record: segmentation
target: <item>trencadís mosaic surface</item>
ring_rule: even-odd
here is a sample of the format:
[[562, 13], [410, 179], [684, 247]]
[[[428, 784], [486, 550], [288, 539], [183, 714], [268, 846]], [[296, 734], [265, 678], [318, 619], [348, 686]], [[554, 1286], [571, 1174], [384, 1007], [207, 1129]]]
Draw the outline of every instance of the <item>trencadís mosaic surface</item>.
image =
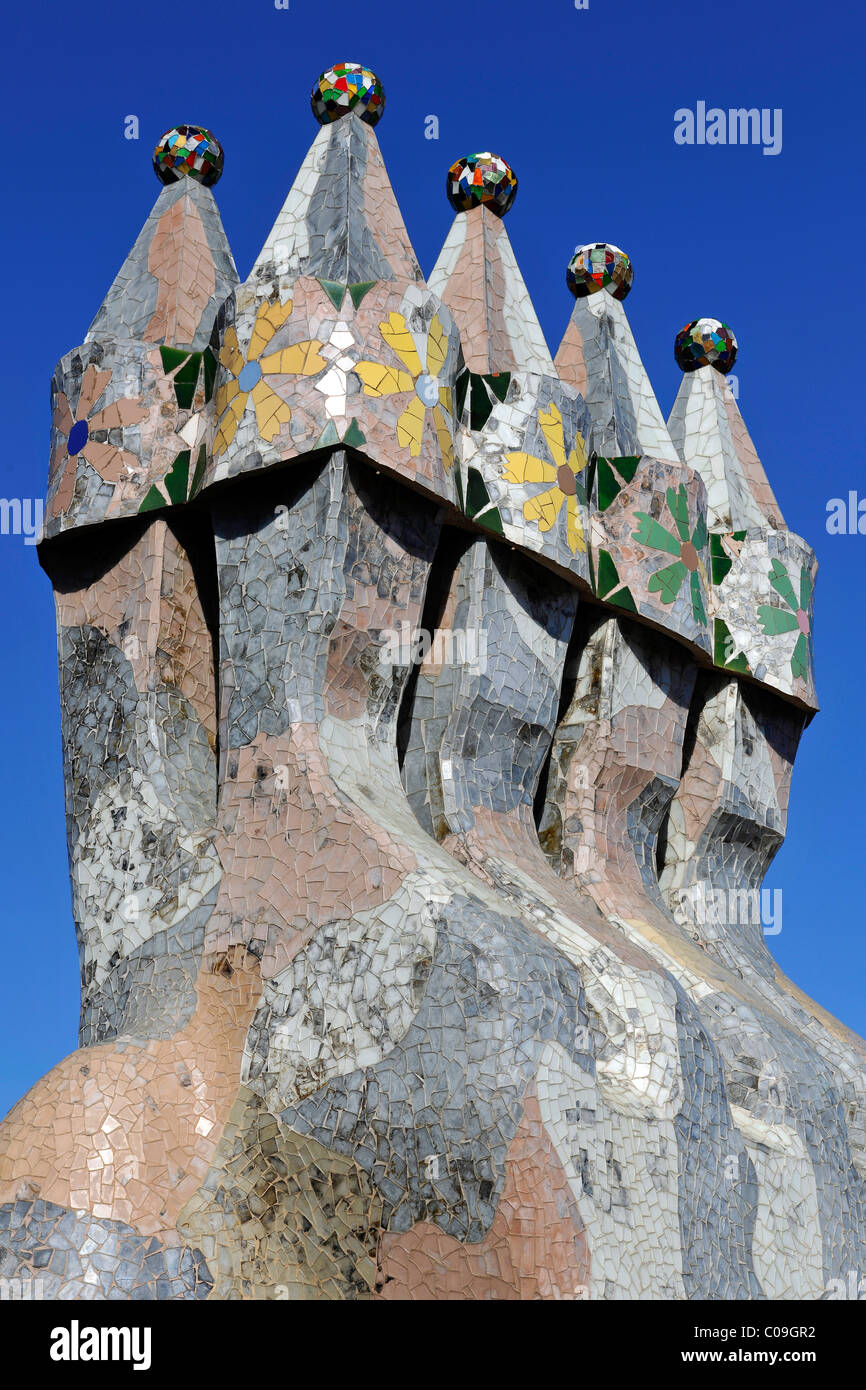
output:
[[665, 422], [623, 308], [634, 277], [629, 255], [608, 242], [582, 243], [567, 267], [571, 312], [555, 357], [548, 349], [506, 230], [518, 180], [499, 154], [457, 159], [446, 175], [454, 219], [431, 275], [421, 273], [373, 130], [385, 107], [381, 81], [362, 64], [340, 63], [321, 74], [311, 100], [320, 129], [248, 277], [240, 282], [213, 194], [223, 149], [205, 127], [175, 126], [153, 155], [163, 189], [84, 339], [55, 370], [47, 521], [39, 556], [56, 589], [70, 871], [82, 966], [81, 1043], [20, 1101], [0, 1127], [0, 1275], [39, 1276], [52, 1299], [815, 1299], [865, 1261], [866, 1045], [785, 979], [769, 951], [759, 887], [785, 832], [793, 759], [816, 700], [813, 671], [815, 555], [788, 529], [726, 379], [737, 343], [719, 320], [694, 320], [675, 339], [683, 383]]

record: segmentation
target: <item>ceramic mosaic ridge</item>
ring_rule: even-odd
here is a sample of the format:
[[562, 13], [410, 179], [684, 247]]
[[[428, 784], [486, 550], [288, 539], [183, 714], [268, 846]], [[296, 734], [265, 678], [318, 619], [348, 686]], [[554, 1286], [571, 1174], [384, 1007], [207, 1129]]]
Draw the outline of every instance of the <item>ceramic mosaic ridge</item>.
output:
[[445, 183], [456, 217], [429, 282], [420, 274], [372, 130], [386, 109], [383, 84], [361, 64], [337, 63], [316, 81], [310, 104], [322, 127], [246, 283], [238, 284], [211, 192], [224, 157], [212, 131], [189, 125], [165, 133], [154, 160], [165, 190], [83, 347], [63, 358], [56, 380], [49, 534], [38, 551], [56, 594], [69, 865], [81, 967], [80, 1046], [34, 1085], [0, 1125], [0, 1277], [38, 1281], [42, 1298], [206, 1300], [720, 1300], [837, 1298], [866, 1265], [866, 1044], [783, 976], [770, 951], [784, 905], [761, 885], [785, 834], [794, 758], [810, 712], [814, 556], [784, 525], [723, 376], [736, 350], [731, 330], [713, 320], [693, 321], [676, 338], [685, 383], [667, 428], [622, 309], [636, 274], [626, 253], [604, 242], [578, 247], [566, 271], [575, 306], [556, 358], [549, 354], [503, 224], [519, 184], [502, 156], [485, 150], [454, 161]]
[[[189, 501], [220, 481], [343, 444], [439, 500], [472, 527], [491, 531], [592, 590], [603, 604], [617, 606], [691, 644], [709, 662], [769, 685], [811, 711], [817, 707], [812, 664], [811, 599], [791, 610], [773, 582], [790, 553], [789, 580], [797, 589], [803, 568], [814, 578], [814, 559], [798, 542], [778, 550], [771, 533], [784, 529], [781, 515], [735, 402], [712, 366], [686, 374], [667, 431], [620, 301], [632, 281], [578, 298], [554, 364], [510, 244], [502, 215], [484, 201], [457, 215], [429, 281], [425, 283], [394, 197], [372, 125], [351, 109], [321, 127], [245, 284], [239, 284], [212, 191], [192, 177], [166, 185], [82, 345], [60, 360], [53, 383], [54, 420], [45, 535]], [[707, 535], [715, 533], [735, 572], [717, 588]], [[743, 552], [740, 531], [765, 532], [764, 554], [754, 534]]]

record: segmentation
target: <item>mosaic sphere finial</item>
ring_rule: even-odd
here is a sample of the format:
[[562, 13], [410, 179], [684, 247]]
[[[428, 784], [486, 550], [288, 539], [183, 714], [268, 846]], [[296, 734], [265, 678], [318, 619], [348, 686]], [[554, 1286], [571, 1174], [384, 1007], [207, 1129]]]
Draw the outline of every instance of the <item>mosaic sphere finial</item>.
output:
[[314, 85], [311, 95], [311, 105], [313, 113], [320, 124], [327, 125], [353, 112], [369, 125], [374, 126], [383, 115], [385, 104], [385, 92], [375, 73], [359, 64], [346, 62], [336, 64], [321, 74]]
[[451, 204], [457, 212], [464, 212], [483, 205], [501, 217], [509, 210], [516, 196], [518, 181], [512, 169], [505, 160], [490, 152], [480, 152], [458, 159], [448, 170], [446, 187], [447, 195]]
[[729, 372], [736, 359], [738, 348], [737, 342], [730, 327], [718, 320], [710, 318], [701, 318], [692, 321], [683, 327], [677, 335], [674, 350], [676, 361], [683, 372], [693, 371], [710, 364], [723, 374]]
[[186, 175], [207, 186], [213, 186], [223, 173], [224, 157], [223, 149], [213, 134], [206, 128], [194, 125], [178, 125], [165, 132], [154, 149], [153, 158], [154, 169], [161, 182], [167, 185], [178, 181]]
[[613, 244], [597, 242], [577, 247], [568, 264], [566, 271], [566, 280], [569, 288], [576, 298], [586, 297], [601, 290], [606, 290], [615, 299], [623, 301], [632, 288], [634, 273], [633, 266], [627, 254]]

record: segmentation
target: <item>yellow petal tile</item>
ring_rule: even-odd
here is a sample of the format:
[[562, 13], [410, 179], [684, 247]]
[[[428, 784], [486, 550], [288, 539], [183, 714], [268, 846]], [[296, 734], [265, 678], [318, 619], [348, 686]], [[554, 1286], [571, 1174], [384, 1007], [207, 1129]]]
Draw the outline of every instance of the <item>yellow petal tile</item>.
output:
[[568, 463], [573, 472], [577, 474], [585, 468], [588, 461], [584, 439], [578, 430], [575, 437], [574, 446], [569, 456]]
[[423, 369], [411, 335], [406, 325], [405, 317], [396, 312], [391, 312], [388, 320], [380, 323], [380, 329], [383, 339], [415, 377], [422, 374]]
[[566, 461], [566, 453], [564, 444], [562, 419], [561, 413], [553, 402], [547, 412], [540, 410], [538, 416], [539, 424], [544, 435], [553, 458], [557, 466], [563, 465]]
[[215, 413], [218, 419], [219, 419], [232, 400], [237, 396], [240, 390], [237, 379], [233, 378], [219, 387], [215, 395], [214, 406]]
[[268, 375], [283, 373], [296, 375], [311, 376], [324, 369], [328, 364], [319, 351], [323, 345], [319, 340], [304, 340], [278, 352], [270, 354], [260, 359], [260, 365], [263, 373]]
[[557, 489], [551, 489], [524, 503], [523, 513], [527, 521], [537, 521], [540, 531], [547, 531], [551, 529], [566, 499], [563, 493]]
[[259, 307], [251, 336], [247, 360], [256, 360], [263, 349], [291, 314], [293, 303], [291, 299], [285, 304], [264, 304]]
[[508, 466], [503, 471], [502, 477], [507, 482], [518, 483], [553, 482], [556, 477], [556, 468], [548, 462], [523, 452], [514, 452], [506, 455], [506, 462]]
[[266, 441], [271, 442], [279, 432], [283, 424], [288, 423], [291, 418], [291, 408], [269, 387], [261, 379], [253, 389], [251, 394], [255, 407], [257, 426], [259, 433]]
[[573, 553], [583, 553], [586, 549], [586, 544], [579, 503], [577, 497], [571, 496], [566, 499], [567, 540]]
[[446, 420], [441, 408], [437, 405], [433, 410], [433, 420], [445, 469], [450, 473], [453, 463], [454, 452], [452, 436]]
[[414, 388], [413, 378], [407, 373], [378, 363], [362, 361], [355, 364], [354, 370], [361, 379], [364, 385], [365, 393], [371, 396], [383, 396], [408, 391]]
[[213, 453], [217, 455], [225, 450], [231, 443], [235, 435], [239, 421], [244, 412], [248, 393], [239, 392], [222, 417], [214, 444]]
[[434, 315], [430, 325], [427, 347], [427, 373], [437, 377], [444, 364], [448, 354], [448, 340], [437, 315]]
[[239, 345], [236, 330], [231, 325], [226, 331], [223, 344], [220, 349], [219, 356], [220, 363], [228, 370], [236, 374], [242, 369], [244, 359], [239, 350]]
[[403, 411], [397, 422], [396, 430], [398, 443], [403, 447], [408, 447], [411, 455], [415, 457], [420, 453], [425, 411], [424, 403], [415, 395]]

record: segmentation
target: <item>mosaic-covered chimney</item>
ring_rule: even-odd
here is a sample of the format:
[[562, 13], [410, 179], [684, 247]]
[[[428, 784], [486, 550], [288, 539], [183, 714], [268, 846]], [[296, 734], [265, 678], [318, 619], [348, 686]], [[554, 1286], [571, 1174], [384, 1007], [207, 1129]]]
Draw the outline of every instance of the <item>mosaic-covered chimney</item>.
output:
[[311, 96], [319, 131], [246, 280], [239, 281], [214, 197], [223, 151], [210, 130], [186, 124], [164, 134], [153, 157], [162, 192], [81, 345], [61, 358], [54, 378], [50, 479], [40, 559], [56, 590], [69, 860], [82, 978], [81, 1045], [20, 1100], [0, 1127], [0, 1273], [20, 1278], [37, 1268], [47, 1297], [62, 1299], [813, 1299], [864, 1262], [866, 1045], [786, 980], [774, 960], [764, 875], [784, 836], [794, 754], [816, 706], [812, 643], [815, 555], [788, 529], [726, 379], [738, 349], [728, 325], [693, 320], [675, 338], [684, 381], [666, 425], [625, 314], [637, 278], [629, 256], [610, 242], [581, 243], [566, 268], [573, 305], [558, 353], [551, 356], [506, 229], [518, 178], [502, 156], [486, 150], [457, 158], [445, 178], [454, 219], [429, 280], [419, 267], [378, 146], [385, 91], [370, 70], [345, 62], [321, 74]]

